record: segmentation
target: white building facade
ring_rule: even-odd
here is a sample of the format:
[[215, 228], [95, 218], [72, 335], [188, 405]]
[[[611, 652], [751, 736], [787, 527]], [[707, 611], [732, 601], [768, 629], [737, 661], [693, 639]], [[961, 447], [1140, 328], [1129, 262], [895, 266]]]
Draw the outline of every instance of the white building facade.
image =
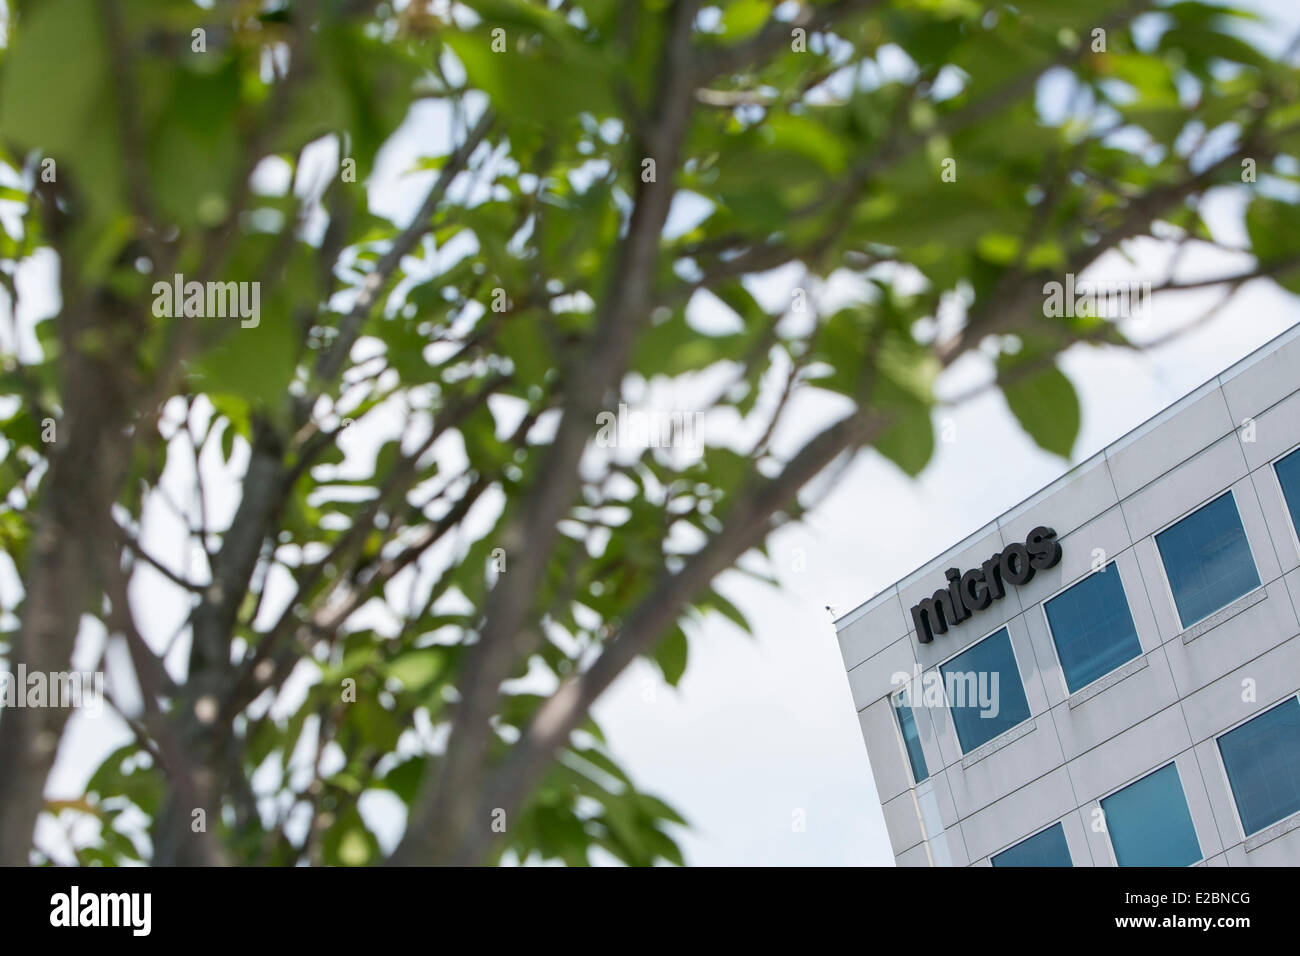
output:
[[896, 862], [901, 866], [1187, 866], [1300, 865], [1300, 371], [1300, 328], [1296, 326], [835, 623]]

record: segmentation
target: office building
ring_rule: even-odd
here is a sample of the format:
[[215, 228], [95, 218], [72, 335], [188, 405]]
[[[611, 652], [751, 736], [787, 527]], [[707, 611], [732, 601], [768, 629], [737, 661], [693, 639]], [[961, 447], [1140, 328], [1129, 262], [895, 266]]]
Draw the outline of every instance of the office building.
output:
[[1300, 865], [1300, 382], [1300, 325], [1230, 368], [836, 622], [837, 633], [896, 861], [901, 866]]

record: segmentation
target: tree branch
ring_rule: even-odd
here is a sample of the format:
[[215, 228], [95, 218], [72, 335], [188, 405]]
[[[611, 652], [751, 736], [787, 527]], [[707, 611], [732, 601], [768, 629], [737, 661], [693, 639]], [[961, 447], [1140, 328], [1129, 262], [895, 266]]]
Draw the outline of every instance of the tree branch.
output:
[[515, 560], [509, 573], [500, 577], [492, 593], [479, 640], [469, 651], [459, 687], [461, 694], [442, 767], [436, 778], [423, 781], [407, 830], [391, 861], [400, 864], [417, 864], [448, 858], [458, 837], [469, 830], [485, 772], [482, 759], [492, 733], [489, 722], [501, 685], [521, 649], [522, 633], [557, 533], [557, 524], [574, 499], [579, 485], [578, 465], [609, 388], [621, 377], [637, 335], [647, 318], [663, 228], [675, 189], [675, 176], [689, 119], [696, 72], [691, 33], [699, 0], [675, 0], [669, 12], [670, 23], [660, 65], [654, 114], [641, 146], [655, 162], [659, 175], [651, 182], [640, 181], [634, 208], [610, 274], [611, 285], [597, 313], [596, 331], [582, 360], [568, 371], [562, 417], [540, 473], [523, 504], [520, 517], [509, 524], [504, 545]]

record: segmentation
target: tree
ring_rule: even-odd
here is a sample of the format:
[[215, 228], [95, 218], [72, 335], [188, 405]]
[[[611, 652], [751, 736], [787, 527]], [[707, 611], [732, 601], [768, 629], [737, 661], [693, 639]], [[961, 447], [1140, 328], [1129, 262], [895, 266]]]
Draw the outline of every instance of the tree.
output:
[[[67, 672], [76, 642], [127, 647], [139, 706], [115, 691], [109, 701], [133, 736], [94, 773], [81, 800], [46, 803], [43, 788], [71, 712], [64, 706], [6, 708], [0, 721], [0, 864], [44, 859], [32, 836], [39, 814], [94, 816], [100, 829], [75, 847], [81, 862], [369, 863], [385, 857], [357, 806], [362, 794], [386, 789], [410, 808], [392, 863], [480, 863], [511, 854], [585, 863], [596, 846], [631, 864], [678, 860], [671, 807], [639, 789], [610, 756], [588, 709], [630, 661], [649, 655], [672, 684], [683, 674], [692, 621], [715, 612], [747, 626], [713, 581], [732, 566], [758, 574], [768, 532], [800, 515], [800, 490], [835, 462], [871, 448], [915, 476], [932, 455], [935, 378], [963, 354], [988, 357], [1011, 410], [1040, 446], [1068, 457], [1079, 425], [1078, 400], [1054, 359], [1074, 344], [1127, 345], [1104, 295], [1064, 300], [1136, 239], [1152, 235], [1172, 249], [1219, 242], [1199, 213], [1210, 190], [1241, 192], [1254, 264], [1226, 277], [1157, 280], [1154, 293], [1272, 279], [1300, 292], [1300, 209], [1294, 201], [1297, 70], [1239, 38], [1242, 15], [1200, 3], [994, 4], [850, 0], [819, 3], [563, 0], [225, 2], [47, 0], [13, 5], [0, 71], [0, 132], [5, 170], [0, 265], [12, 320], [3, 358], [3, 544], [22, 599], [6, 609], [5, 659], [32, 672]], [[403, 180], [426, 184], [419, 206], [391, 220], [375, 210], [380, 151], [431, 117], [454, 137]], [[812, 389], [841, 397], [840, 418], [790, 444], [791, 406]], [[25, 317], [19, 299], [57, 263], [49, 314]], [[150, 616], [165, 601], [184, 601], [181, 625], [168, 636]], [[182, 562], [153, 543], [167, 522], [180, 523]], [[692, 403], [656, 398], [671, 382], [691, 388]], [[829, 282], [854, 292], [827, 307]]]

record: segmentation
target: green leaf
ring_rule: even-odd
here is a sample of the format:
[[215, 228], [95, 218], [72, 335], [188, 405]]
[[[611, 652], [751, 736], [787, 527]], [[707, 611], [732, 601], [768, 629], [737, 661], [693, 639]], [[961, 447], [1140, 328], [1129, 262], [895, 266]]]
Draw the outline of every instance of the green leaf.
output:
[[[77, 243], [79, 256], [90, 259], [89, 249], [104, 239], [102, 232], [121, 207], [125, 196], [121, 135], [114, 82], [109, 65], [102, 6], [89, 0], [49, 0], [25, 7], [19, 21], [9, 18], [15, 34], [4, 59], [3, 77], [0, 81], [0, 138], [43, 152], [57, 161], [58, 181], [74, 181], [89, 207]], [[65, 268], [83, 269], [85, 261], [65, 262]]]
[[614, 111], [613, 83], [604, 63], [587, 48], [572, 44], [536, 40], [521, 50], [508, 31], [505, 37], [506, 50], [493, 51], [494, 38], [485, 31], [463, 31], [449, 34], [444, 40], [461, 62], [474, 85], [488, 94], [495, 108], [515, 120], [537, 125], [562, 127], [573, 124], [580, 113], [607, 114]]
[[933, 454], [935, 444], [933, 426], [929, 409], [915, 404], [907, 404], [894, 410], [895, 420], [872, 444], [875, 449], [912, 477], [917, 476], [928, 463]]
[[405, 652], [396, 657], [386, 668], [386, 676], [397, 681], [408, 691], [418, 691], [424, 689], [442, 674], [446, 666], [448, 656], [445, 648], [425, 648]]
[[1022, 371], [1033, 358], [1017, 356], [1002, 356], [997, 364], [1003, 394], [1011, 411], [1030, 437], [1043, 449], [1066, 458], [1070, 456], [1081, 426], [1081, 411], [1078, 397], [1070, 380], [1054, 364], [1042, 370]]
[[1295, 205], [1261, 195], [1256, 195], [1246, 211], [1246, 226], [1253, 250], [1261, 266], [1270, 266], [1283, 263], [1293, 263], [1291, 267], [1280, 270], [1274, 274], [1276, 280], [1291, 292], [1300, 293], [1300, 205]]
[[282, 402], [296, 365], [297, 349], [294, 323], [284, 313], [268, 314], [263, 302], [263, 313], [255, 327], [244, 328], [239, 317], [177, 317], [164, 321], [197, 323], [214, 333], [223, 322], [221, 341], [200, 358], [194, 369], [195, 380], [200, 388], [212, 395], [231, 395], [252, 401], [266, 408], [278, 408]]
[[660, 668], [666, 682], [671, 686], [677, 686], [686, 669], [688, 656], [688, 642], [685, 634], [679, 625], [674, 627], [654, 652], [654, 659]]
[[772, 6], [770, 0], [729, 0], [724, 9], [722, 19], [724, 26], [723, 38], [729, 42], [737, 42], [750, 36], [759, 31], [770, 17]]
[[72, 155], [81, 143], [86, 127], [97, 110], [102, 109], [111, 87], [103, 83], [108, 73], [108, 57], [104, 42], [102, 10], [90, 0], [47, 0], [25, 8], [4, 60], [4, 75], [0, 87], [0, 123], [5, 135], [29, 148], [38, 148], [61, 157]]

